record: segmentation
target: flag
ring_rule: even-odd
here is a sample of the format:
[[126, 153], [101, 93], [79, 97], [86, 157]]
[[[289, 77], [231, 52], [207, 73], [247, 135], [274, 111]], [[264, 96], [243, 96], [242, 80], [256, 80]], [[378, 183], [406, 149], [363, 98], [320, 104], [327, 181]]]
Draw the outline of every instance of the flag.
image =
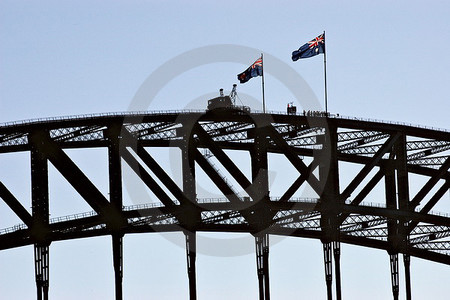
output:
[[243, 72], [237, 75], [237, 77], [241, 84], [246, 82], [252, 78], [258, 76], [262, 76], [263, 72], [263, 66], [262, 57], [260, 57], [248, 68]]
[[292, 52], [292, 61], [296, 61], [301, 58], [308, 58], [325, 52], [325, 34], [323, 33], [314, 39], [308, 42], [299, 48], [299, 49]]

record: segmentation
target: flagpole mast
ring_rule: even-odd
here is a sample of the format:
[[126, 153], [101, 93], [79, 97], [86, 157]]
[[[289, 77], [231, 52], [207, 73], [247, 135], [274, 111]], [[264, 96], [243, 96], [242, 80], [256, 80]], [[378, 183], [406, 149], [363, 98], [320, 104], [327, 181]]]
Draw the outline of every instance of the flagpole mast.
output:
[[325, 35], [325, 31], [323, 32], [324, 40], [324, 46], [325, 44], [324, 51], [324, 90], [325, 106], [325, 110], [327, 116], [328, 114], [328, 109], [327, 92], [327, 81], [326, 64], [326, 50]]
[[263, 53], [261, 53], [262, 72], [262, 92], [263, 108], [263, 113], [267, 112], [265, 110], [265, 103], [264, 86], [264, 66], [263, 57]]

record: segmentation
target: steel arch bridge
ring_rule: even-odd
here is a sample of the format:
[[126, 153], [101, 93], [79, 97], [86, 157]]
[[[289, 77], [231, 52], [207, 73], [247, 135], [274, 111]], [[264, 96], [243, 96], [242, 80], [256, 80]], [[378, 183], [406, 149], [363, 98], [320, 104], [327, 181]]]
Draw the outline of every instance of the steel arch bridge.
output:
[[[29, 152], [31, 179], [31, 213], [3, 182], [9, 172], [0, 171], [0, 197], [24, 224], [0, 230], [0, 250], [34, 244], [35, 252], [35, 275], [37, 287], [37, 299], [48, 299], [49, 279], [49, 248], [53, 241], [108, 235], [112, 236], [116, 299], [122, 299], [122, 238], [130, 233], [182, 231], [185, 236], [190, 299], [196, 299], [196, 232], [246, 232], [254, 235], [260, 299], [270, 299], [269, 280], [269, 235], [284, 235], [320, 239], [323, 244], [325, 272], [328, 299], [332, 298], [334, 264], [336, 297], [341, 300], [340, 269], [340, 243], [344, 243], [386, 250], [390, 259], [393, 299], [399, 299], [399, 253], [404, 255], [406, 297], [411, 300], [410, 256], [450, 265], [450, 218], [448, 214], [439, 214], [431, 212], [450, 187], [450, 131], [340, 117], [319, 112], [304, 112], [300, 114], [264, 114], [235, 109], [218, 109], [209, 111], [149, 112], [94, 115], [9, 123], [0, 126], [0, 153]], [[92, 208], [92, 212], [50, 219], [49, 211], [49, 162]], [[105, 197], [69, 156], [66, 149], [107, 148], [109, 196]], [[124, 207], [122, 167], [128, 165], [155, 196], [159, 202]], [[269, 188], [269, 161], [272, 154], [281, 155], [298, 173], [281, 195], [271, 195]], [[161, 165], [160, 158], [147, 151], [153, 147], [179, 148], [183, 184], [177, 184]], [[223, 195], [221, 199], [199, 199], [196, 189], [198, 169], [204, 173]], [[356, 164], [360, 168], [347, 184], [343, 184], [341, 163]], [[242, 162], [237, 163], [229, 156], [233, 150], [248, 153], [249, 176], [242, 171]], [[368, 202], [368, 196], [376, 186], [383, 186], [384, 194], [376, 205]], [[304, 186], [311, 188], [318, 197], [311, 199], [293, 197]], [[425, 178], [420, 186], [411, 187], [411, 175]], [[239, 185], [240, 192], [230, 183]]]

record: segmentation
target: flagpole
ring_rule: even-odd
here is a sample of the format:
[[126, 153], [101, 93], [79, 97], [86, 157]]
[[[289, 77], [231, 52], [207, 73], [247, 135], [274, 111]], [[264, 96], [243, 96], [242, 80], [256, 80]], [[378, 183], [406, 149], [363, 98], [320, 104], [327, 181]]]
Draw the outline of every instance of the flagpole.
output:
[[325, 110], [327, 116], [328, 114], [328, 109], [327, 92], [327, 81], [326, 64], [326, 50], [325, 35], [325, 31], [323, 32], [324, 40], [324, 76], [324, 90], [325, 106]]
[[262, 92], [263, 108], [263, 113], [265, 113], [265, 103], [264, 86], [264, 66], [263, 57], [263, 53], [261, 53], [262, 72]]

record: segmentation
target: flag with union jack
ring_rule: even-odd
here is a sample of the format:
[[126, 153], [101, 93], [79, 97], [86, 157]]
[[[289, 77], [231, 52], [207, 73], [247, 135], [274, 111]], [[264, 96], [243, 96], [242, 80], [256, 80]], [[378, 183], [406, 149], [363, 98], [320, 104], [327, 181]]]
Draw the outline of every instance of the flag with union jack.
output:
[[263, 72], [263, 64], [262, 57], [260, 57], [248, 68], [243, 72], [237, 75], [237, 77], [240, 82], [240, 83], [244, 83], [251, 79], [251, 78], [259, 76], [262, 76]]
[[324, 33], [303, 45], [299, 49], [292, 52], [292, 61], [296, 61], [301, 58], [308, 58], [325, 52], [325, 35]]

